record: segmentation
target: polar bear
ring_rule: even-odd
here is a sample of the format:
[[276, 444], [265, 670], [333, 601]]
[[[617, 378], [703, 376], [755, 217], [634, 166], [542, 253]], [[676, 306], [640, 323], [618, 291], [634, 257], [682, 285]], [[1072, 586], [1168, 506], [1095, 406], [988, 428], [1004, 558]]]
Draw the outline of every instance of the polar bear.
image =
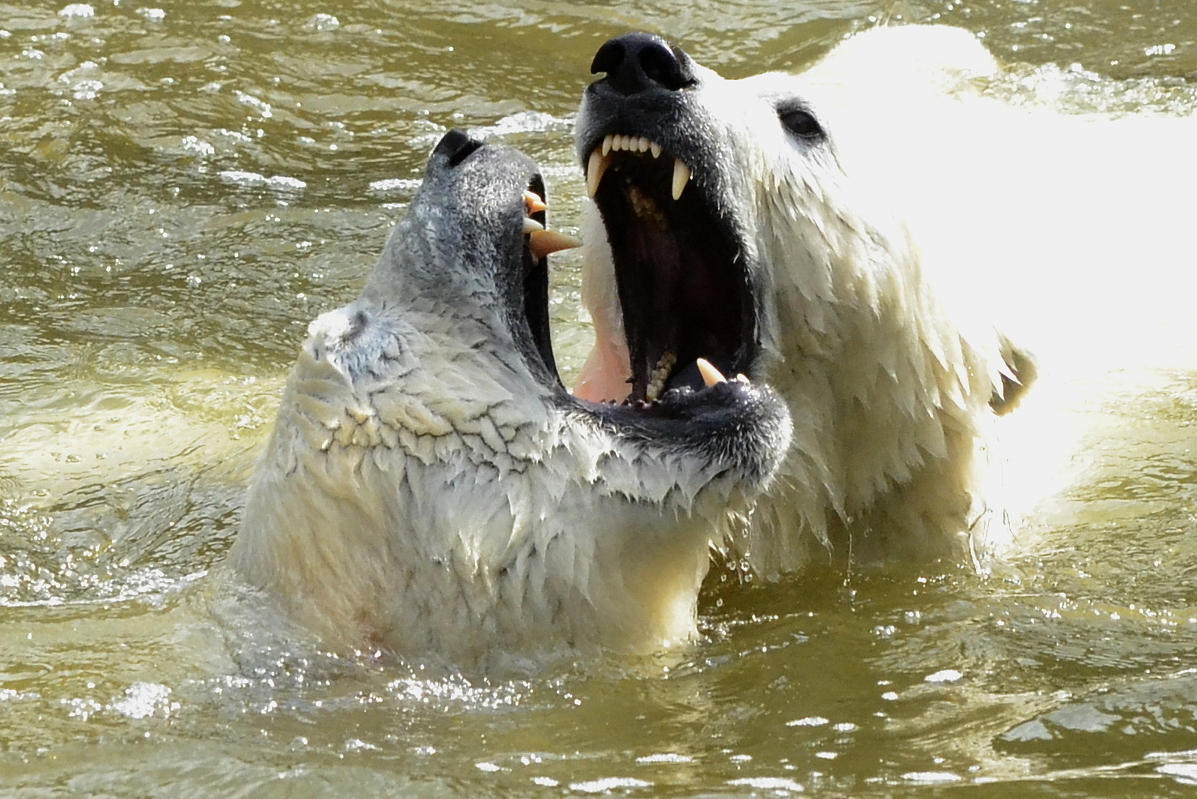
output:
[[269, 443], [256, 468], [230, 563], [239, 577], [280, 602], [290, 616], [336, 651], [380, 649], [425, 663], [469, 670], [492, 670], [569, 653], [655, 651], [695, 636], [697, 591], [708, 569], [710, 547], [721, 543], [732, 517], [749, 513], [753, 497], [769, 482], [789, 443], [789, 421], [783, 402], [767, 388], [720, 374], [703, 362], [697, 380], [673, 386], [652, 401], [602, 405], [571, 397], [558, 378], [549, 337], [547, 255], [569, 243], [545, 226], [544, 183], [531, 160], [513, 149], [482, 143], [454, 130], [443, 137], [431, 156], [422, 185], [357, 301], [314, 320], [289, 379]]
[[576, 145], [594, 207], [584, 259], [584, 296], [597, 338], [574, 393], [586, 399], [645, 399], [676, 381], [686, 382], [697, 358], [768, 384], [786, 398], [795, 430], [782, 471], [731, 552], [768, 576], [800, 568], [813, 558], [860, 562], [944, 558], [975, 563], [986, 530], [1002, 524], [985, 499], [984, 449], [993, 418], [1014, 409], [1037, 374], [1034, 356], [997, 326], [973, 263], [938, 266], [912, 234], [905, 213], [917, 211], [919, 161], [905, 165], [908, 182], [875, 180], [879, 160], [901, 161], [913, 137], [948, 135], [920, 113], [948, 88], [993, 74], [998, 65], [971, 34], [952, 28], [879, 29], [850, 40], [804, 75], [765, 74], [738, 80], [724, 79], [657, 35], [629, 34], [610, 40], [596, 53], [591, 71], [602, 76], [586, 88], [576, 123]]

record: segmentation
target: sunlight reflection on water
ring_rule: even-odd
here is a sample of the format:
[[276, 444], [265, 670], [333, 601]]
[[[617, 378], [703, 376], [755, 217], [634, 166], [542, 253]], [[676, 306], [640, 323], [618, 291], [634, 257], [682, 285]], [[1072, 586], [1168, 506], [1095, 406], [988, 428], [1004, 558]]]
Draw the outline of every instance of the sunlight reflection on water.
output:
[[[283, 376], [310, 319], [354, 295], [417, 186], [429, 147], [454, 125], [527, 149], [544, 167], [556, 227], [578, 231], [584, 193], [570, 135], [592, 52], [608, 36], [638, 27], [676, 36], [703, 62], [735, 75], [803, 65], [870, 17], [942, 21], [978, 29], [1013, 73], [988, 94], [1036, 108], [1123, 113], [1191, 113], [1197, 64], [1197, 21], [1166, 3], [1092, 1], [1051, 8], [1018, 0], [680, 4], [323, 4], [214, 1], [135, 7], [125, 3], [11, 4], [0, 26], [0, 255], [0, 414], [0, 713], [0, 785], [11, 795], [163, 796], [356, 794], [386, 796], [581, 794], [881, 795], [969, 789], [989, 795], [1152, 795], [1197, 784], [1197, 685], [1188, 670], [1197, 635], [1193, 524], [1197, 514], [1197, 465], [1190, 450], [1197, 383], [1190, 372], [1171, 373], [1149, 392], [1093, 413], [1109, 418], [1111, 438], [1094, 446], [1099, 468], [1066, 498], [1069, 520], [986, 577], [962, 573], [817, 574], [783, 585], [742, 584], [739, 572], [720, 574], [703, 606], [703, 641], [671, 660], [573, 665], [530, 679], [480, 684], [373, 657], [341, 658], [296, 644], [283, 626], [221, 621], [213, 575], [235, 531], [244, 481], [270, 422]], [[579, 309], [577, 257], [560, 259], [552, 309], [564, 373], [575, 374], [588, 342]]]

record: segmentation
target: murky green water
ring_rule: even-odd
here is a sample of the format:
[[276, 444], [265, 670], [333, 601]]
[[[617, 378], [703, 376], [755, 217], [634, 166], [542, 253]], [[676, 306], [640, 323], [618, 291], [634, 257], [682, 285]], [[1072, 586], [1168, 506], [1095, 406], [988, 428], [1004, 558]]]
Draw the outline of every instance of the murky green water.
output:
[[[0, 792], [7, 796], [511, 796], [603, 793], [681, 796], [811, 795], [1188, 796], [1197, 779], [1197, 442], [1197, 372], [1166, 374], [1152, 390], [1103, 409], [1117, 433], [1094, 450], [1095, 476], [1068, 496], [1070, 520], [984, 579], [964, 573], [817, 574], [785, 585], [732, 587], [715, 577], [702, 611], [707, 640], [679, 660], [588, 664], [526, 682], [485, 685], [429, 680], [397, 664], [310, 659], [264, 639], [235, 642], [236, 624], [214, 622], [205, 571], [219, 563], [236, 529], [243, 483], [274, 411], [277, 390], [310, 318], [353, 297], [414, 188], [429, 147], [448, 126], [468, 126], [525, 149], [544, 166], [557, 227], [577, 227], [583, 186], [571, 156], [570, 124], [593, 51], [609, 36], [631, 29], [657, 29], [729, 76], [803, 65], [873, 16], [947, 22], [980, 31], [1001, 58], [1029, 65], [1078, 63], [1109, 78], [1100, 87], [1120, 104], [1184, 105], [1197, 70], [1197, 17], [1187, 0], [963, 0], [748, 2], [461, 3], [192, 0], [151, 5], [125, 0], [73, 5], [29, 1], [0, 4]], [[555, 313], [563, 371], [577, 370], [587, 337], [577, 322], [576, 260], [559, 258]]]

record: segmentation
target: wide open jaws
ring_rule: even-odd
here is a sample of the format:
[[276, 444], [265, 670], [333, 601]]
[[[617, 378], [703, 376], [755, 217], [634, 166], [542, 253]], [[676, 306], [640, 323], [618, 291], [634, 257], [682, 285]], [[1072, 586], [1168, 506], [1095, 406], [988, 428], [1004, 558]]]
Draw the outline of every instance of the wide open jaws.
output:
[[[547, 256], [555, 252], [579, 247], [582, 243], [576, 238], [547, 228], [547, 204], [544, 183], [540, 175], [534, 175], [523, 194], [524, 212], [521, 229], [524, 240], [524, 310], [534, 343], [547, 370], [557, 378], [550, 333], [547, 301], [548, 271]], [[649, 381], [648, 396], [637, 398], [645, 402], [636, 403], [640, 408], [660, 398], [669, 379], [674, 378], [673, 388], [683, 384], [693, 389], [716, 386], [727, 379], [719, 368], [703, 357], [697, 357], [688, 370], [679, 370], [678, 374], [686, 373], [687, 379], [680, 383], [673, 374], [675, 356], [670, 352], [661, 357]], [[738, 374], [735, 378], [742, 382], [748, 382], [744, 375]]]
[[611, 132], [595, 142], [586, 161], [587, 186], [602, 215], [611, 250], [631, 365], [631, 400], [653, 401], [669, 389], [684, 386], [697, 388], [705, 384], [697, 363], [702, 358], [725, 374], [751, 373], [756, 349], [755, 306], [740, 248], [706, 192], [687, 163], [647, 136]]
[[[786, 413], [775, 396], [766, 389], [750, 385], [746, 379], [727, 381], [716, 367], [698, 359], [688, 367], [693, 377], [683, 385], [673, 374], [672, 365], [658, 368], [660, 384], [671, 381], [670, 388], [653, 401], [639, 401], [618, 405], [590, 402], [570, 395], [561, 384], [553, 356], [549, 325], [548, 254], [581, 244], [574, 238], [546, 229], [548, 202], [543, 179], [528, 158], [508, 149], [491, 149], [459, 132], [449, 132], [433, 154], [444, 158], [430, 163], [429, 177], [434, 176], [434, 165], [447, 172], [468, 165], [474, 157], [485, 159], [457, 189], [469, 196], [487, 196], [473, 182], [481, 181], [496, 185], [505, 183], [515, 191], [493, 209], [505, 220], [500, 224], [513, 245], [500, 248], [511, 256], [496, 271], [496, 310], [508, 325], [534, 381], [554, 396], [561, 407], [601, 421], [604, 427], [643, 442], [652, 441], [688, 450], [729, 454], [744, 467], [756, 470], [769, 464], [773, 445], [763, 446], [780, 429], [787, 429]], [[499, 173], [518, 168], [524, 176], [522, 185]], [[485, 226], [488, 215], [484, 210], [476, 222]]]
[[524, 212], [520, 234], [523, 238], [523, 308], [534, 343], [548, 377], [560, 384], [552, 348], [548, 300], [549, 280], [547, 256], [553, 253], [582, 246], [580, 240], [554, 230], [547, 229], [547, 205], [545, 185], [542, 177], [536, 173], [523, 193]]

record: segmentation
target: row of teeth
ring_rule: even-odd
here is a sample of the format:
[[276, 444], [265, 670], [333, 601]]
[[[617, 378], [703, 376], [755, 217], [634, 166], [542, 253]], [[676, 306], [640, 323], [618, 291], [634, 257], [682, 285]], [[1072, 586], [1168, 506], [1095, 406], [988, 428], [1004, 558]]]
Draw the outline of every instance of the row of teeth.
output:
[[661, 357], [649, 377], [646, 389], [646, 399], [651, 402], [657, 400], [663, 393], [669, 377], [676, 362], [676, 355], [672, 352], [666, 352]]
[[529, 247], [534, 258], [539, 260], [554, 252], [580, 247], [582, 243], [579, 239], [553, 230], [548, 230], [539, 222], [532, 218], [531, 214], [547, 210], [547, 205], [535, 192], [528, 190], [524, 192], [525, 216], [523, 220], [523, 233], [529, 236]]
[[[593, 198], [597, 192], [603, 176], [612, 161], [611, 152], [649, 153], [655, 159], [660, 157], [663, 152], [662, 146], [643, 137], [608, 134], [604, 139], [601, 145], [596, 147], [589, 156], [586, 173], [588, 195]], [[691, 178], [692, 170], [682, 160], [674, 158], [671, 191], [673, 200], [678, 200]]]
[[[587, 189], [590, 198], [594, 197], [606, 171], [612, 162], [611, 152], [625, 152], [638, 154], [649, 153], [655, 159], [660, 157], [664, 151], [661, 145], [644, 137], [608, 134], [589, 156], [586, 173]], [[654, 402], [663, 394], [677, 360], [676, 353], [666, 352], [661, 356], [648, 379], [645, 395], [647, 401]], [[674, 158], [671, 188], [671, 196], [676, 201], [680, 198], [692, 175], [692, 169], [680, 159]], [[704, 358], [697, 358], [696, 365], [707, 387], [726, 382], [727, 378], [712, 364]], [[734, 379], [748, 384], [747, 376], [738, 373]]]
[[[664, 391], [669, 377], [677, 360], [675, 353], [666, 351], [660, 358], [650, 376], [646, 390], [646, 400], [650, 402], [656, 401]], [[727, 378], [712, 364], [707, 360], [701, 357], [696, 359], [696, 365], [706, 387], [708, 387], [727, 382]], [[732, 379], [747, 384], [751, 381], [743, 374], [738, 374]]]
[[[540, 259], [551, 253], [582, 246], [582, 242], [577, 238], [547, 229], [530, 215], [547, 210], [547, 206], [536, 192], [527, 189], [524, 193], [525, 215], [523, 222], [523, 233], [529, 236], [529, 245], [533, 257]], [[625, 150], [641, 152], [651, 151], [654, 159], [662, 153], [661, 147], [645, 138], [608, 135], [604, 141], [601, 156], [597, 148], [591, 157], [591, 167], [595, 167], [595, 156], [605, 160], [611, 151]], [[659, 358], [646, 387], [646, 399], [650, 402], [656, 401], [664, 391], [677, 360], [676, 354], [668, 351]], [[701, 357], [696, 359], [696, 366], [707, 388], [727, 381], [727, 378], [709, 361]], [[690, 170], [679, 160], [675, 160], [673, 187], [673, 198], [678, 199], [690, 176]], [[598, 170], [592, 168], [588, 173], [588, 185], [593, 174], [598, 175], [590, 192], [591, 198], [608, 163], [602, 161]], [[747, 384], [749, 380], [744, 374], [737, 374], [734, 379]]]

